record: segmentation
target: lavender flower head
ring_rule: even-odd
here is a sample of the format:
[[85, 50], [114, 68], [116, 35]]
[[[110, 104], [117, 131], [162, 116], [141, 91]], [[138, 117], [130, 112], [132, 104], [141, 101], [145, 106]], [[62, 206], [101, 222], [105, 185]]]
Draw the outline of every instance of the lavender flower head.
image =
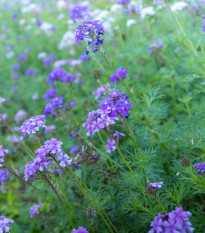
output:
[[151, 224], [152, 229], [147, 233], [169, 233], [173, 232], [184, 233], [184, 232], [193, 233], [194, 230], [195, 229], [190, 226], [193, 225], [189, 222], [189, 218], [192, 214], [188, 211], [183, 211], [182, 208], [178, 207], [176, 207], [175, 210], [174, 210], [169, 213], [162, 215], [160, 213], [156, 216], [155, 216], [153, 221]]
[[46, 134], [50, 133], [56, 129], [56, 126], [54, 125], [50, 125], [46, 127], [44, 131], [44, 134]]
[[115, 151], [117, 147], [116, 148], [116, 144], [115, 140], [109, 139], [107, 139], [108, 144], [106, 146], [106, 151], [107, 153], [111, 153], [111, 151]]
[[74, 229], [70, 232], [72, 233], [90, 233], [85, 229], [87, 228], [85, 228], [81, 226], [81, 227], [78, 228], [78, 230]]
[[12, 66], [13, 71], [14, 70], [18, 70], [20, 68], [21, 64], [15, 64], [13, 65]]
[[163, 47], [164, 43], [158, 40], [153, 40], [151, 45], [150, 46], [149, 45], [147, 49], [148, 53], [152, 53], [157, 50], [158, 50]]
[[66, 73], [60, 66], [59, 68], [55, 68], [52, 72], [50, 72], [48, 79], [48, 81], [49, 83], [55, 81], [62, 81], [62, 79], [66, 74]]
[[57, 96], [59, 97], [56, 97], [50, 100], [50, 102], [45, 105], [44, 112], [45, 116], [52, 115], [54, 117], [55, 117], [59, 114], [59, 110], [63, 108], [64, 103], [63, 98], [62, 96]]
[[88, 47], [86, 53], [87, 56], [89, 54], [89, 50], [92, 50], [93, 53], [95, 53], [99, 51], [100, 45], [104, 44], [103, 43], [103, 39], [100, 36], [105, 34], [104, 28], [102, 24], [101, 25], [100, 20], [88, 20], [83, 22], [83, 24], [78, 26], [76, 31], [76, 35], [75, 36], [76, 42], [82, 41], [85, 37], [86, 38], [92, 39], [88, 41]]
[[33, 69], [29, 69], [25, 71], [25, 76], [28, 76], [35, 75], [36, 71]]
[[119, 144], [119, 137], [122, 136], [126, 136], [124, 134], [117, 131], [115, 131], [115, 134], [114, 132], [113, 137], [117, 137], [117, 144]]
[[6, 180], [7, 182], [8, 176], [9, 171], [5, 170], [0, 170], [0, 183], [4, 183]]
[[21, 54], [18, 56], [18, 60], [21, 61], [25, 60], [26, 59], [26, 55], [25, 54]]
[[75, 23], [77, 19], [84, 19], [88, 17], [89, 17], [89, 6], [84, 4], [82, 3], [84, 2], [80, 2], [74, 6], [71, 10], [69, 14], [71, 19], [72, 19], [74, 23]]
[[129, 99], [127, 95], [121, 93], [116, 91], [112, 91], [109, 95], [108, 93], [108, 97], [107, 97], [102, 98], [104, 99], [99, 105], [100, 109], [105, 110], [106, 110], [109, 106], [110, 110], [109, 116], [111, 117], [115, 117], [119, 116], [126, 117], [129, 115], [129, 111], [133, 106], [129, 103]]
[[15, 121], [18, 123], [25, 118], [27, 114], [25, 110], [21, 109], [23, 110], [19, 110], [16, 114], [15, 117]]
[[[98, 100], [101, 96], [106, 94], [106, 91], [104, 87], [102, 86], [100, 86], [97, 90], [92, 93], [94, 96], [95, 94], [95, 99]], [[104, 85], [109, 91], [110, 89], [110, 84], [106, 84]]]
[[105, 110], [101, 110], [99, 109], [95, 111], [91, 111], [88, 115], [88, 117], [87, 122], [82, 125], [82, 127], [86, 127], [88, 131], [87, 134], [87, 136], [93, 135], [101, 129], [103, 129], [109, 126], [110, 125], [115, 124], [115, 120], [116, 121], [120, 119], [118, 117], [110, 116], [109, 116], [111, 112], [111, 108], [109, 107], [108, 106]]
[[205, 15], [200, 16], [203, 18], [201, 19], [204, 19], [202, 26], [203, 26], [203, 32], [205, 32]]
[[0, 147], [0, 168], [4, 162], [4, 157], [8, 152], [8, 150], [5, 150], [1, 144]]
[[1, 233], [5, 232], [9, 232], [10, 227], [11, 225], [14, 221], [14, 220], [6, 218], [5, 216], [1, 216], [0, 219], [0, 231]]
[[74, 145], [76, 146], [72, 146], [70, 150], [70, 152], [71, 154], [76, 152], [80, 150], [80, 146], [78, 145]]
[[153, 0], [153, 4], [156, 5], [161, 3], [161, 0]]
[[127, 4], [132, 0], [118, 0], [117, 4], [123, 5]]
[[26, 134], [34, 134], [39, 131], [39, 128], [43, 127], [43, 128], [47, 127], [45, 126], [46, 118], [45, 120], [45, 115], [38, 115], [36, 116], [26, 120], [23, 124], [19, 129], [20, 132], [22, 132], [22, 137], [21, 135], [22, 140], [24, 138]]
[[36, 205], [35, 205], [32, 207], [30, 207], [30, 217], [33, 218], [36, 213], [38, 213], [39, 208], [43, 206], [44, 204], [45, 206], [45, 203], [41, 203]]
[[44, 100], [49, 99], [50, 99], [56, 96], [57, 94], [57, 89], [53, 88], [50, 89], [44, 94], [43, 99], [46, 99]]
[[116, 81], [116, 84], [119, 80], [119, 76], [118, 78], [117, 73], [122, 79], [125, 79], [127, 74], [130, 73], [128, 71], [121, 67], [117, 69], [116, 68], [117, 75], [116, 73], [113, 73], [110, 78], [110, 80], [114, 85]]
[[195, 168], [199, 171], [196, 173], [201, 174], [205, 174], [205, 163], [203, 163], [199, 164], [198, 161], [195, 163]]

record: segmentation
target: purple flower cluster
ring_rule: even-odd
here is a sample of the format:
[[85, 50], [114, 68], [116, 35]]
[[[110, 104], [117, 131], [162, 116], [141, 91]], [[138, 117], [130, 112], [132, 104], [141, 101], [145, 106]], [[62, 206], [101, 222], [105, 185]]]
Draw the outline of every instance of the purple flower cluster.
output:
[[76, 146], [72, 146], [70, 150], [70, 152], [71, 154], [76, 152], [80, 150], [80, 146], [78, 145], [74, 145]]
[[87, 131], [87, 136], [93, 135], [101, 129], [103, 129], [107, 127], [112, 124], [115, 124], [115, 121], [119, 119], [118, 117], [110, 116], [109, 116], [111, 112], [111, 108], [109, 107], [104, 110], [101, 110], [99, 109], [95, 111], [91, 111], [88, 115], [88, 117], [87, 122], [82, 125], [82, 127], [87, 127], [88, 133]]
[[128, 4], [131, 0], [118, 0], [117, 4], [124, 5], [124, 4]]
[[146, 193], [150, 194], [155, 197], [156, 200], [157, 196], [157, 192], [158, 188], [161, 188], [163, 184], [163, 182], [150, 183], [149, 179], [147, 182], [147, 186], [148, 185], [145, 191], [143, 192]]
[[36, 71], [33, 69], [29, 69], [25, 71], [25, 76], [28, 76], [35, 75]]
[[49, 99], [50, 99], [56, 96], [57, 94], [57, 89], [53, 88], [50, 89], [44, 94], [43, 99], [46, 99], [44, 100]]
[[44, 134], [46, 134], [50, 133], [56, 129], [56, 126], [54, 125], [51, 125], [47, 126], [48, 127], [44, 130]]
[[0, 183], [2, 183], [6, 181], [7, 181], [8, 177], [8, 175], [9, 171], [5, 170], [0, 170]]
[[1, 144], [0, 147], [0, 168], [2, 163], [3, 165], [4, 161], [4, 157], [8, 152], [8, 150], [5, 150]]
[[42, 60], [42, 64], [46, 66], [51, 64], [56, 57], [56, 55], [54, 54], [50, 54], [49, 57], [46, 58]]
[[148, 53], [152, 53], [157, 50], [158, 50], [163, 47], [164, 43], [158, 40], [153, 40], [151, 45], [150, 46], [149, 45], [147, 49]]
[[[95, 99], [98, 100], [101, 96], [106, 94], [106, 91], [104, 87], [102, 86], [100, 86], [97, 90], [92, 93], [94, 96], [95, 94]], [[109, 91], [110, 89], [110, 84], [106, 84], [104, 85]]]
[[202, 25], [203, 27], [203, 32], [205, 32], [205, 15], [203, 15], [201, 16], [203, 20], [204, 20]]
[[74, 102], [67, 103], [65, 106], [66, 109], [68, 109], [72, 107], [75, 107], [77, 103], [76, 101], [72, 101]]
[[47, 127], [45, 126], [46, 118], [45, 120], [45, 115], [38, 115], [36, 116], [26, 120], [23, 124], [19, 129], [20, 132], [22, 132], [22, 137], [21, 135], [22, 140], [24, 138], [26, 134], [34, 134], [39, 131], [39, 128], [43, 127], [43, 128]]
[[30, 216], [32, 219], [37, 212], [38, 214], [38, 209], [44, 205], [45, 205], [45, 203], [42, 203], [35, 205], [31, 207], [30, 208]]
[[94, 53], [98, 52], [100, 45], [104, 44], [103, 43], [103, 39], [99, 36], [102, 35], [104, 35], [105, 31], [103, 26], [100, 22], [100, 20], [85, 20], [83, 24], [78, 26], [76, 32], [75, 38], [77, 42], [80, 41], [81, 41], [85, 38], [88, 38], [92, 40], [88, 41], [88, 47], [86, 53], [86, 55], [88, 55], [90, 49]]
[[116, 148], [116, 144], [115, 140], [109, 139], [107, 139], [108, 144], [106, 146], [106, 151], [107, 153], [111, 153], [111, 151], [115, 151], [117, 147]]
[[161, 3], [161, 0], [153, 0], [153, 4], [156, 5]]
[[125, 117], [129, 115], [129, 109], [133, 108], [132, 107], [132, 106], [129, 102], [128, 96], [124, 94], [120, 94], [122, 93], [116, 91], [112, 91], [109, 95], [108, 93], [108, 97], [104, 97], [103, 99], [104, 99], [102, 103], [99, 104], [99, 106], [102, 110], [106, 110], [109, 106], [110, 110], [109, 116], [112, 117], [120, 116]]
[[65, 74], [62, 78], [62, 81], [70, 84], [78, 78], [74, 75]]
[[50, 83], [54, 81], [62, 81], [62, 79], [66, 74], [66, 73], [63, 68], [59, 67], [60, 68], [56, 68], [52, 70], [52, 73], [51, 71], [48, 78], [48, 82]]
[[78, 230], [74, 229], [70, 232], [72, 233], [90, 233], [85, 229], [87, 228], [85, 228], [81, 226], [81, 227], [78, 228]]
[[23, 110], [19, 110], [16, 114], [15, 117], [15, 121], [18, 123], [19, 122], [25, 118], [27, 114], [25, 110], [21, 109]]
[[11, 225], [14, 221], [14, 220], [6, 218], [5, 216], [1, 216], [0, 219], [0, 231], [1, 233], [5, 232], [9, 232], [10, 227]]
[[18, 70], [20, 68], [21, 64], [14, 64], [12, 67], [13, 70]]
[[198, 164], [200, 163], [196, 162], [195, 164], [195, 168], [199, 171], [196, 173], [201, 174], [205, 174], [205, 163]]
[[117, 131], [115, 131], [115, 134], [114, 132], [113, 137], [117, 137], [117, 146], [119, 143], [119, 137], [122, 136], [126, 136], [124, 134]]
[[195, 230], [190, 226], [193, 225], [189, 222], [189, 218], [192, 214], [188, 211], [183, 211], [182, 208], [178, 207], [176, 207], [175, 210], [174, 210], [169, 213], [163, 215], [159, 214], [158, 215], [154, 217], [154, 221], [151, 224], [152, 229], [148, 232], [151, 233], [168, 233], [175, 232], [182, 233], [186, 232], [191, 233]]
[[21, 61], [25, 60], [27, 56], [25, 55], [27, 54], [21, 54], [18, 56], [18, 60]]
[[88, 5], [84, 5], [81, 3], [79, 3], [75, 5], [71, 10], [69, 14], [71, 19], [72, 19], [75, 24], [76, 20], [77, 19], [86, 19], [84, 18], [89, 17], [89, 9]]
[[114, 84], [118, 82], [119, 82], [119, 77], [118, 78], [117, 73], [120, 77], [120, 78], [125, 79], [127, 74], [130, 73], [128, 71], [121, 67], [117, 69], [116, 68], [116, 73], [113, 73], [110, 78], [110, 81]]
[[54, 117], [59, 114], [59, 110], [63, 108], [64, 103], [63, 98], [62, 96], [58, 96], [54, 98], [49, 101], [50, 102], [46, 104], [44, 110], [44, 112], [45, 116], [52, 115]]

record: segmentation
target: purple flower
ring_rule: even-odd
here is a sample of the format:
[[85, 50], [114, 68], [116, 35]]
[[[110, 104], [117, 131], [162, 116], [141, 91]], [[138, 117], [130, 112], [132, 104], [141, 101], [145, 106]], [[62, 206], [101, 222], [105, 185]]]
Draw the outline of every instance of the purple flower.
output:
[[90, 233], [85, 229], [87, 228], [85, 228], [81, 226], [81, 227], [78, 228], [78, 230], [74, 229], [70, 232], [72, 233]]
[[11, 87], [11, 91], [16, 92], [18, 89], [18, 87], [19, 86], [15, 85]]
[[115, 134], [114, 132], [113, 137], [117, 137], [117, 144], [119, 144], [119, 137], [122, 136], [126, 136], [124, 134], [117, 131], [115, 131]]
[[103, 100], [104, 98], [103, 102], [100, 103], [99, 106], [102, 110], [106, 110], [109, 106], [110, 107], [110, 111], [109, 116], [111, 117], [115, 117], [121, 115], [119, 116], [125, 117], [129, 115], [129, 109], [133, 108], [132, 107], [132, 106], [129, 102], [128, 96], [124, 94], [120, 94], [122, 93], [116, 91], [112, 91], [109, 95], [108, 93], [108, 97], [104, 97]]
[[49, 99], [50, 99], [56, 96], [57, 94], [57, 89], [53, 88], [50, 89], [44, 94], [43, 99], [46, 99], [44, 100]]
[[76, 106], [77, 102], [76, 101], [72, 101], [74, 102], [67, 103], [65, 107], [67, 108], [74, 107]]
[[18, 139], [16, 135], [11, 135], [7, 137], [7, 140], [12, 143], [14, 144], [19, 143], [20, 143], [20, 139]]
[[70, 166], [72, 162], [72, 161], [68, 155], [67, 154], [63, 154], [63, 152], [61, 152], [58, 156], [58, 160], [60, 163], [58, 164], [62, 167], [66, 167], [67, 165]]
[[205, 163], [203, 163], [199, 164], [198, 161], [195, 163], [195, 168], [199, 171], [197, 173], [199, 174], [203, 174], [204, 173], [205, 175]]
[[25, 71], [25, 76], [35, 75], [36, 71], [33, 69], [29, 69]]
[[18, 70], [20, 68], [21, 64], [15, 64], [13, 65], [12, 66], [13, 71], [14, 70]]
[[5, 99], [1, 97], [0, 98], [0, 104], [6, 101], [5, 100]]
[[203, 18], [201, 19], [204, 19], [202, 26], [203, 26], [203, 32], [205, 32], [205, 15], [200, 16]]
[[65, 74], [62, 78], [63, 83], [64, 82], [71, 83], [76, 80], [77, 77], [74, 75]]
[[55, 169], [56, 176], [57, 175], [62, 175], [63, 173], [62, 169]]
[[161, 0], [153, 0], [153, 4], [156, 5], [161, 3]]
[[190, 226], [193, 225], [189, 222], [189, 218], [192, 214], [188, 211], [187, 212], [182, 210], [182, 208], [178, 207], [176, 207], [175, 210], [174, 210], [169, 213], [162, 215], [160, 213], [156, 216], [155, 216], [153, 221], [151, 224], [152, 229], [147, 233], [163, 233], [182, 232], [187, 232], [192, 233], [194, 230], [195, 229]]
[[158, 40], [153, 40], [151, 45], [150, 46], [149, 45], [147, 49], [148, 53], [152, 53], [157, 50], [158, 50], [163, 47], [164, 43]]
[[116, 84], [119, 80], [119, 76], [118, 78], [117, 74], [123, 79], [125, 79], [127, 74], [130, 73], [128, 71], [121, 67], [117, 69], [116, 68], [116, 73], [113, 73], [110, 78], [110, 80], [114, 85], [116, 81]]
[[[101, 96], [106, 94], [106, 91], [104, 87], [102, 86], [100, 86], [97, 90], [92, 93], [94, 96], [95, 94], [95, 99], [98, 100]], [[110, 84], [106, 84], [104, 85], [109, 91], [110, 89]]]
[[5, 170], [0, 170], [0, 183], [4, 183], [6, 180], [7, 182], [8, 176], [9, 171]]
[[54, 60], [49, 57], [42, 60], [42, 62], [43, 65], [50, 65], [52, 62]]
[[147, 184], [150, 186], [148, 187], [161, 188], [163, 184], [163, 182], [150, 183], [150, 182], [148, 179]]
[[0, 232], [3, 232], [1, 233], [5, 232], [9, 232], [10, 227], [11, 225], [14, 221], [14, 220], [6, 218], [5, 216], [1, 216], [0, 219]]
[[21, 138], [24, 138], [27, 132], [28, 135], [29, 134], [34, 134], [39, 131], [39, 128], [43, 127], [43, 128], [47, 127], [45, 126], [46, 118], [45, 120], [45, 115], [38, 115], [36, 116], [26, 120], [23, 124], [19, 129], [20, 132], [22, 132], [22, 134]]
[[52, 72], [51, 71], [48, 78], [48, 82], [58, 81], [62, 81], [63, 77], [67, 74], [66, 73], [60, 66], [59, 68], [55, 68]]
[[85, 54], [80, 55], [78, 58], [78, 60], [82, 61], [86, 61], [91, 59], [91, 57], [89, 56], [84, 53]]
[[70, 153], [74, 153], [80, 150], [80, 146], [78, 145], [74, 145], [76, 146], [72, 146], [70, 150]]
[[18, 56], [18, 60], [21, 61], [25, 60], [26, 59], [26, 55], [25, 54], [21, 54]]
[[84, 18], [89, 17], [89, 10], [88, 6], [81, 4], [83, 3], [79, 3], [75, 5], [71, 10], [69, 14], [71, 19], [72, 19], [75, 24], [76, 20], [77, 19], [86, 19]]
[[16, 79], [20, 77], [20, 73], [16, 72], [12, 72], [11, 75], [12, 77]]
[[87, 134], [87, 136], [93, 135], [101, 129], [103, 129], [107, 127], [112, 124], [115, 124], [115, 121], [120, 119], [118, 117], [110, 116], [108, 115], [111, 113], [111, 109], [112, 108], [108, 107], [104, 110], [101, 110], [99, 109], [95, 111], [91, 111], [88, 115], [88, 117], [87, 122], [82, 125], [82, 127], [86, 127], [88, 131]]
[[45, 203], [41, 203], [36, 205], [35, 205], [30, 208], [30, 216], [32, 219], [37, 212], [38, 214], [38, 209], [44, 205], [45, 205]]
[[139, 13], [140, 11], [140, 7], [138, 6], [131, 6], [129, 7], [124, 11], [129, 14], [130, 13], [134, 12]]
[[59, 97], [56, 97], [50, 100], [50, 102], [45, 105], [44, 112], [45, 116], [52, 115], [54, 117], [59, 114], [59, 110], [63, 108], [64, 103], [63, 98], [62, 96], [57, 96]]
[[100, 20], [85, 20], [83, 24], [78, 26], [76, 32], [75, 38], [77, 42], [83, 40], [85, 37], [91, 39], [88, 43], [89, 48], [87, 49], [86, 54], [87, 56], [89, 53], [89, 49], [91, 49], [95, 54], [99, 49], [100, 45], [104, 44], [103, 43], [103, 39], [99, 36], [102, 35], [104, 35], [105, 31], [104, 32], [104, 28], [100, 22]]
[[8, 152], [8, 150], [5, 150], [1, 144], [0, 147], [0, 168], [4, 162], [4, 157]]
[[27, 114], [25, 110], [20, 110], [16, 113], [15, 117], [15, 121], [18, 123], [21, 121], [25, 118]]
[[46, 134], [50, 133], [56, 129], [56, 126], [54, 125], [50, 125], [46, 127], [44, 131], [44, 134]]
[[118, 0], [117, 4], [123, 5], [128, 3], [132, 0]]
[[18, 13], [17, 15], [16, 13], [12, 15], [12, 19], [14, 20], [18, 18]]
[[107, 139], [108, 144], [106, 146], [106, 151], [107, 153], [111, 153], [111, 151], [115, 151], [117, 147], [116, 148], [116, 144], [115, 140], [109, 139]]

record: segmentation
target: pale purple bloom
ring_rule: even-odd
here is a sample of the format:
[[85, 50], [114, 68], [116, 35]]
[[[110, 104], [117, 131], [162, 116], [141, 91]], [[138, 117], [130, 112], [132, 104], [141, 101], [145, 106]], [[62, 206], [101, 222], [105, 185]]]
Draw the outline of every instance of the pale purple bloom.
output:
[[4, 183], [6, 180], [7, 182], [8, 176], [9, 171], [5, 170], [0, 170], [0, 183]]
[[36, 71], [33, 69], [29, 69], [25, 71], [25, 76], [28, 76], [35, 75]]
[[53, 88], [50, 89], [44, 94], [43, 99], [50, 99], [56, 96], [57, 94], [57, 89]]
[[0, 114], [0, 121], [3, 120], [5, 120], [7, 117], [8, 116], [7, 113], [4, 113]]
[[22, 61], [26, 59], [26, 55], [24, 54], [20, 54], [18, 58], [19, 61]]
[[93, 135], [101, 129], [103, 129], [109, 126], [110, 125], [115, 124], [115, 120], [116, 121], [120, 119], [117, 117], [109, 116], [110, 112], [111, 114], [111, 109], [112, 108], [108, 107], [104, 110], [101, 110], [99, 109], [95, 111], [91, 111], [88, 115], [88, 117], [87, 122], [82, 125], [82, 127], [86, 127], [88, 131], [87, 134], [87, 136]]
[[23, 124], [19, 129], [20, 132], [22, 132], [22, 136], [20, 137], [24, 138], [26, 134], [34, 134], [39, 131], [39, 130], [41, 127], [45, 128], [46, 126], [45, 127], [46, 118], [45, 120], [45, 115], [38, 115], [36, 116], [26, 120]]
[[153, 187], [156, 188], [161, 188], [163, 184], [163, 182], [150, 183], [149, 179], [147, 182], [148, 185]]
[[46, 134], [50, 133], [56, 129], [56, 126], [54, 125], [50, 125], [46, 127], [44, 131], [44, 134]]
[[120, 78], [125, 79], [127, 74], [130, 73], [122, 67], [121, 67], [117, 69], [116, 68], [116, 73], [113, 73], [110, 78], [110, 80], [114, 85], [115, 81], [117, 83], [119, 80], [118, 74], [120, 77]]
[[21, 64], [14, 64], [12, 67], [13, 70], [18, 70], [20, 68]]
[[126, 136], [124, 134], [117, 131], [115, 131], [115, 134], [114, 132], [113, 137], [117, 137], [117, 144], [119, 144], [119, 137], [122, 136]]
[[106, 90], [104, 89], [107, 88], [110, 92], [110, 84], [105, 84], [105, 86], [104, 84], [105, 88], [103, 86], [100, 86], [97, 90], [92, 93], [94, 96], [95, 94], [95, 99], [98, 100], [101, 96], [106, 94]]
[[54, 117], [59, 114], [59, 110], [63, 108], [64, 103], [63, 98], [62, 96], [58, 96], [50, 100], [50, 102], [45, 105], [44, 112], [45, 116], [52, 115]]
[[11, 75], [12, 77], [16, 79], [20, 77], [20, 73], [16, 72], [12, 72]]
[[153, 0], [153, 4], [156, 5], [161, 3], [161, 0]]
[[70, 166], [72, 162], [72, 161], [68, 155], [67, 154], [63, 154], [63, 152], [61, 152], [58, 156], [58, 160], [60, 163], [58, 164], [62, 167], [66, 167], [67, 165]]
[[109, 106], [110, 107], [110, 111], [109, 116], [114, 117], [119, 116], [126, 117], [129, 115], [129, 111], [133, 106], [129, 103], [129, 99], [127, 95], [121, 93], [116, 91], [112, 91], [109, 95], [108, 93], [108, 97], [104, 97], [103, 99], [104, 99], [99, 105], [99, 106], [102, 110], [106, 110]]
[[77, 19], [86, 19], [84, 18], [89, 17], [89, 9], [87, 5], [82, 5], [84, 4], [80, 2], [76, 4], [71, 10], [69, 14], [71, 19], [72, 19], [75, 24], [76, 20]]
[[14, 20], [18, 18], [18, 13], [17, 15], [16, 13], [12, 15], [12, 19]]
[[74, 75], [65, 74], [62, 78], [62, 81], [65, 82], [69, 83], [69, 84], [76, 80], [77, 77]]
[[49, 83], [55, 81], [62, 81], [63, 77], [67, 74], [66, 73], [60, 66], [59, 68], [55, 68], [52, 72], [50, 72], [48, 79], [48, 81]]
[[108, 144], [106, 146], [106, 151], [107, 153], [111, 153], [111, 151], [115, 151], [117, 147], [116, 148], [116, 144], [115, 140], [109, 139], [107, 139]]
[[203, 18], [201, 19], [204, 19], [202, 26], [203, 26], [203, 32], [205, 32], [205, 15], [200, 16]]
[[123, 5], [128, 3], [132, 0], [118, 0], [117, 4]]
[[15, 85], [11, 87], [11, 91], [16, 92], [18, 89], [18, 87], [19, 86]]
[[11, 135], [7, 137], [7, 140], [12, 143], [14, 144], [19, 143], [20, 143], [20, 139], [18, 139], [16, 135]]
[[4, 102], [5, 102], [5, 98], [4, 100], [1, 96], [0, 99], [0, 104]]
[[183, 211], [182, 208], [178, 207], [176, 207], [175, 210], [174, 210], [169, 213], [162, 215], [160, 213], [156, 216], [155, 216], [153, 221], [151, 224], [152, 229], [147, 233], [175, 233], [173, 232], [180, 233], [184, 232], [193, 233], [195, 229], [190, 226], [193, 225], [189, 222], [189, 218], [192, 214], [188, 211]]
[[41, 203], [36, 205], [35, 205], [30, 208], [30, 217], [33, 218], [36, 213], [39, 213], [38, 209], [44, 205], [45, 205], [45, 203]]
[[18, 123], [23, 120], [26, 116], [27, 115], [26, 111], [22, 109], [23, 110], [19, 110], [16, 114], [15, 117], [15, 121]]
[[78, 60], [82, 61], [86, 61], [91, 59], [91, 57], [89, 56], [84, 53], [85, 54], [80, 55], [78, 58]]
[[87, 228], [85, 228], [81, 226], [81, 227], [78, 228], [78, 230], [74, 229], [70, 232], [72, 233], [90, 233], [85, 229]]
[[0, 145], [0, 168], [4, 162], [4, 157], [8, 152], [8, 150], [4, 149], [2, 145]]
[[65, 107], [67, 108], [74, 107], [76, 106], [77, 102], [76, 101], [72, 101], [74, 102], [67, 103]]
[[6, 218], [5, 216], [1, 216], [0, 219], [0, 231], [1, 233], [5, 232], [9, 232], [10, 227], [11, 225], [14, 221], [14, 220]]
[[70, 153], [74, 153], [80, 150], [80, 146], [78, 145], [74, 145], [76, 146], [72, 146], [70, 150]]
[[157, 50], [158, 50], [163, 47], [164, 43], [158, 40], [153, 40], [151, 45], [150, 46], [149, 45], [147, 49], [148, 53], [151, 53]]

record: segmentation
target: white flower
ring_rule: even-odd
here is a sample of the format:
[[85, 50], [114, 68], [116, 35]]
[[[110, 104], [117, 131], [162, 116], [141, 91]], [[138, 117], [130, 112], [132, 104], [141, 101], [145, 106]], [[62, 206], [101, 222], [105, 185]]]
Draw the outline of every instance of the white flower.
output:
[[73, 45], [75, 42], [75, 33], [71, 31], [67, 31], [63, 36], [63, 37], [59, 45], [58, 44], [58, 48], [62, 50], [63, 49], [68, 47], [69, 46]]
[[39, 58], [37, 59], [41, 59], [46, 57], [47, 55], [47, 53], [46, 52], [43, 52], [39, 53], [37, 57]]
[[40, 27], [43, 31], [48, 31], [52, 29], [53, 27], [54, 26], [50, 23], [48, 22], [43, 22]]
[[62, 13], [60, 14], [59, 14], [57, 18], [59, 20], [63, 20], [61, 19], [65, 18], [65, 14], [63, 13]]
[[129, 19], [126, 24], [127, 26], [128, 27], [129, 27], [137, 22], [135, 21], [137, 20], [131, 19]]
[[9, 53], [8, 51], [6, 55], [7, 59], [8, 59], [12, 58], [15, 54], [13, 51], [9, 51]]
[[122, 6], [118, 4], [113, 4], [110, 9], [112, 11], [110, 12], [115, 12], [121, 10], [122, 8]]
[[185, 2], [181, 1], [182, 2], [177, 2], [172, 5], [171, 8], [172, 11], [176, 12], [180, 11], [184, 8], [188, 6], [189, 5]]
[[155, 11], [153, 7], [146, 7], [148, 8], [143, 8], [140, 13], [142, 19], [144, 19], [146, 15], [154, 15], [155, 13]]
[[19, 21], [19, 25], [24, 25], [26, 21], [25, 19], [20, 19]]

